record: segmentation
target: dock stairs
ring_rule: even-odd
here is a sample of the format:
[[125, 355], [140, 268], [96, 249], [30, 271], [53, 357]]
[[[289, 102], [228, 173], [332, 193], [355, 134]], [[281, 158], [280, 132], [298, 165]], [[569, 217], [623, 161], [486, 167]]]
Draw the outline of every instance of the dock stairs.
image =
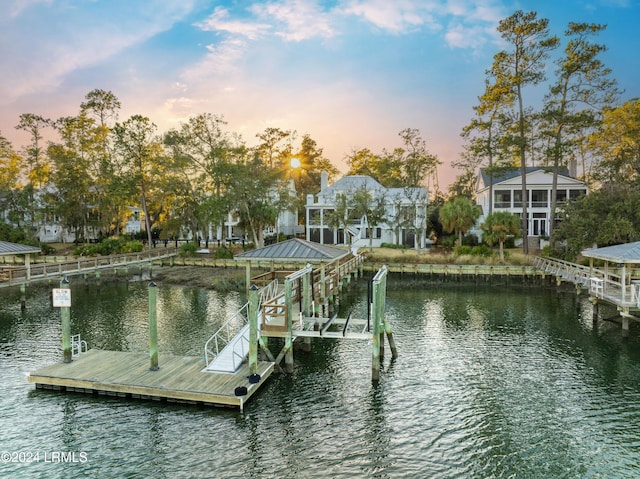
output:
[[[206, 366], [202, 372], [228, 373], [232, 374], [238, 371], [249, 352], [249, 302], [242, 307], [223, 324], [205, 344], [205, 360]], [[259, 299], [259, 306], [264, 302], [269, 301], [278, 294], [278, 281], [274, 280], [260, 290]], [[259, 318], [261, 313], [259, 308]]]

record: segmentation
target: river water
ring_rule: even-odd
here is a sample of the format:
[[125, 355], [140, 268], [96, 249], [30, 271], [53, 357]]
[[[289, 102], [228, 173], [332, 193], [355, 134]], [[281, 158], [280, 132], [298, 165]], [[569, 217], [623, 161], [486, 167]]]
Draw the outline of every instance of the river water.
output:
[[[632, 323], [629, 339], [622, 339], [619, 325], [601, 318], [594, 324], [591, 304], [584, 298], [535, 286], [421, 282], [389, 278], [386, 314], [392, 324], [400, 357], [392, 361], [387, 348], [378, 388], [371, 385], [371, 345], [361, 341], [314, 340], [312, 352], [296, 351], [293, 375], [274, 374], [243, 411], [150, 402], [38, 390], [26, 380], [28, 372], [61, 359], [59, 311], [50, 306], [48, 289], [30, 289], [25, 312], [21, 311], [18, 292], [3, 290], [0, 302], [0, 477], [5, 478], [408, 478], [640, 478], [640, 330]], [[147, 345], [147, 282], [86, 286], [72, 283], [72, 329], [94, 348], [145, 352]], [[160, 285], [158, 293], [159, 348], [162, 352], [201, 356], [204, 343], [217, 326], [245, 300], [241, 295]], [[351, 310], [354, 317], [366, 317], [366, 283], [359, 283], [344, 300], [342, 315]]]

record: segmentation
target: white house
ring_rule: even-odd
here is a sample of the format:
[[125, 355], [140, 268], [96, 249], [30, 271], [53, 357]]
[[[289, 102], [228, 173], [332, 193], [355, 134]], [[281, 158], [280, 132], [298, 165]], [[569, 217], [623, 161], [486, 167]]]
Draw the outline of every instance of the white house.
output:
[[[476, 195], [476, 203], [482, 208], [482, 214], [478, 222], [480, 226], [491, 209], [492, 212], [506, 211], [519, 215], [522, 219], [522, 179], [519, 168], [496, 175], [492, 179], [483, 167], [477, 180]], [[542, 167], [528, 167], [526, 172], [527, 209], [528, 223], [528, 237], [543, 237], [548, 235], [551, 212], [551, 198], [553, 174], [549, 169]], [[560, 168], [558, 172], [556, 202], [558, 207], [568, 200], [573, 200], [589, 192], [584, 182], [571, 177], [566, 168]], [[491, 182], [493, 195], [490, 194], [491, 188]]]
[[[375, 246], [385, 243], [402, 244], [418, 248], [425, 248], [426, 236], [428, 193], [426, 188], [386, 188], [370, 177], [357, 175], [346, 176], [329, 186], [327, 174], [323, 172], [321, 179], [321, 191], [316, 195], [308, 195], [306, 203], [306, 240], [324, 244], [343, 244], [349, 242], [345, 235], [351, 235], [354, 246], [364, 246], [370, 243]], [[366, 216], [352, 220], [348, 228], [330, 226], [329, 215], [335, 212], [340, 194], [346, 197], [348, 207], [353, 196], [358, 190], [366, 190], [374, 202], [382, 200], [385, 211], [385, 219], [373, 228], [372, 238], [367, 237], [368, 222]]]

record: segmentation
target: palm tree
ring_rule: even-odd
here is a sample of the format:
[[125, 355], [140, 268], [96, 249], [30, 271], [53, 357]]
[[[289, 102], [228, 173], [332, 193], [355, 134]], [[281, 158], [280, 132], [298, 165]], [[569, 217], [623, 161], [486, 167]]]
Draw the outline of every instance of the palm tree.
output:
[[499, 244], [500, 256], [500, 260], [504, 262], [504, 241], [510, 236], [517, 236], [521, 233], [520, 226], [520, 220], [518, 216], [505, 211], [500, 211], [489, 214], [482, 225], [483, 235], [483, 239], [489, 246], [493, 246], [497, 241]]
[[470, 199], [463, 197], [459, 197], [451, 201], [446, 203], [440, 208], [439, 215], [439, 219], [445, 232], [455, 232], [458, 236], [457, 244], [460, 246], [462, 243], [462, 238], [463, 234], [470, 230], [480, 215], [480, 209]]

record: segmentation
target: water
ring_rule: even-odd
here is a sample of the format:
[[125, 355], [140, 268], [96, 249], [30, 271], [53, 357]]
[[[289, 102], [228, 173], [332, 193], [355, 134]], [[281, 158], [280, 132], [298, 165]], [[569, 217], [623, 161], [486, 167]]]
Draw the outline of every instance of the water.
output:
[[[60, 320], [44, 289], [30, 291], [26, 312], [20, 312], [19, 293], [4, 290], [0, 305], [0, 452], [39, 454], [37, 463], [0, 463], [0, 478], [270, 478], [625, 478], [640, 477], [640, 332], [634, 323], [628, 340], [622, 340], [619, 325], [600, 320], [594, 329], [590, 302], [572, 295], [539, 289], [469, 284], [404, 284], [390, 278], [386, 311], [393, 326], [400, 357], [392, 362], [387, 348], [379, 387], [371, 386], [371, 345], [360, 341], [314, 341], [312, 353], [296, 351], [293, 375], [273, 375], [243, 411], [176, 405], [36, 390], [25, 378], [28, 372], [60, 359]], [[72, 326], [93, 348], [144, 351], [147, 345], [147, 284], [127, 283], [98, 287], [72, 286]], [[160, 351], [201, 356], [203, 344], [224, 318], [244, 302], [242, 295], [160, 285], [158, 311]], [[356, 317], [365, 317], [366, 288], [361, 284], [344, 302]], [[75, 462], [62, 462], [56, 452], [76, 452]]]

